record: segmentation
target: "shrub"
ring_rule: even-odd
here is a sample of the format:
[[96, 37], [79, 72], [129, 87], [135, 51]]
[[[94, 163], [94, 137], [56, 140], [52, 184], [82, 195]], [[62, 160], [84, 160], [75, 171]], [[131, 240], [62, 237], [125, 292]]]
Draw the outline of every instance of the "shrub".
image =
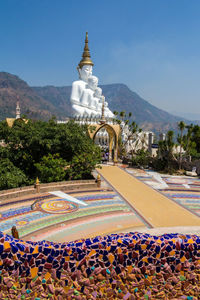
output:
[[65, 179], [66, 174], [65, 167], [67, 164], [67, 162], [61, 158], [60, 159], [59, 154], [53, 154], [55, 155], [49, 154], [48, 156], [44, 156], [41, 161], [42, 162], [38, 163], [35, 164], [37, 176], [38, 176], [41, 182], [52, 182], [61, 181]]
[[131, 160], [132, 166], [139, 167], [147, 167], [149, 164], [151, 160], [151, 158], [149, 152], [144, 150], [145, 149], [140, 149], [142, 150], [138, 150], [136, 154], [132, 158], [132, 162]]
[[23, 185], [27, 185], [29, 182], [29, 181], [25, 174], [11, 162], [8, 158], [5, 158], [0, 160], [0, 175], [1, 173], [0, 180], [0, 188], [1, 190], [5, 189], [9, 189], [19, 187]]

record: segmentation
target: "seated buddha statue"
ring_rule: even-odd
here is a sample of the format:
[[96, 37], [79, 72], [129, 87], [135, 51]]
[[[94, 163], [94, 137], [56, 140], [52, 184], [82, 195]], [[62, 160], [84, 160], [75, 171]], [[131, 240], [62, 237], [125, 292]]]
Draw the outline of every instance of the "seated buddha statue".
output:
[[70, 98], [72, 104], [73, 112], [74, 115], [81, 115], [81, 117], [84, 113], [84, 110], [82, 106], [81, 105], [80, 100], [83, 94], [83, 92], [86, 88], [88, 84], [88, 78], [92, 73], [92, 66], [90, 65], [84, 65], [83, 67], [78, 69], [79, 73], [80, 80], [76, 81], [73, 82], [72, 85], [71, 100]]
[[[70, 100], [72, 105], [73, 113], [73, 117], [101, 117], [102, 109], [102, 90], [98, 86], [98, 79], [96, 76], [92, 76], [92, 69], [94, 65], [90, 57], [90, 54], [88, 46], [88, 33], [86, 33], [84, 52], [83, 51], [82, 59], [79, 64], [77, 69], [79, 73], [79, 80], [72, 82], [72, 88]], [[114, 116], [108, 108], [108, 103], [105, 109], [105, 117], [109, 118], [113, 118]]]
[[108, 107], [108, 102], [105, 101], [104, 103], [105, 111], [104, 113], [106, 118], [114, 118], [114, 114], [112, 112]]
[[95, 76], [90, 76], [88, 79], [88, 84], [84, 90], [80, 99], [80, 103], [83, 107], [84, 108], [84, 112], [87, 116], [96, 115], [96, 111], [94, 93], [98, 85], [98, 78]]
[[95, 103], [96, 115], [99, 117], [101, 117], [102, 109], [102, 89], [99, 87], [98, 86], [95, 90], [94, 95]]
[[72, 88], [70, 100], [72, 105], [73, 112], [73, 116], [83, 116], [85, 112], [83, 107], [80, 102], [83, 92], [88, 84], [88, 77], [92, 75], [92, 68], [94, 64], [90, 58], [90, 54], [88, 46], [88, 33], [86, 33], [85, 45], [84, 50], [82, 57], [82, 59], [79, 64], [77, 70], [78, 68], [79, 76], [79, 80], [73, 82], [72, 84]]

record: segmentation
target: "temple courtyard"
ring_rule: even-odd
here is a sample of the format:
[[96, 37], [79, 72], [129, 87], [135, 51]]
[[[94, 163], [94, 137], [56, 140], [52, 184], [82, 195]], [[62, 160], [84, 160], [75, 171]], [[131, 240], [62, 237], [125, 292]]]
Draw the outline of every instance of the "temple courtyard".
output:
[[[200, 293], [200, 241], [199, 237], [200, 227], [200, 180], [196, 178], [162, 175], [152, 171], [127, 168], [123, 166], [117, 166], [103, 165], [101, 169], [96, 169], [94, 176], [100, 174], [102, 179], [100, 187], [82, 188], [69, 191], [65, 197], [60, 197], [50, 193], [40, 193], [18, 198], [12, 198], [12, 201], [1, 201], [0, 226], [0, 299], [30, 299], [39, 300], [43, 299], [68, 300], [74, 299], [79, 300], [86, 299], [94, 300], [98, 298], [105, 299], [143, 300], [148, 299], [174, 299], [198, 300]], [[10, 234], [13, 224], [18, 228], [20, 239], [12, 238]], [[71, 197], [75, 198], [77, 202], [70, 201]]]
[[11, 202], [1, 203], [0, 224], [0, 231], [10, 235], [12, 226], [16, 225], [21, 239], [34, 241], [45, 240], [60, 242], [70, 241], [82, 238], [92, 237], [114, 233], [135, 231], [140, 232], [147, 232], [159, 234], [167, 232], [192, 233], [198, 234], [200, 230], [200, 180], [197, 178], [182, 176], [161, 175], [156, 172], [145, 170], [126, 168], [119, 166], [102, 165], [102, 169], [95, 170], [101, 175], [102, 180], [100, 188], [91, 188], [69, 192], [68, 194], [88, 204], [89, 205], [85, 206], [71, 202], [67, 199], [55, 196], [49, 193], [34, 194], [21, 198], [17, 198]]

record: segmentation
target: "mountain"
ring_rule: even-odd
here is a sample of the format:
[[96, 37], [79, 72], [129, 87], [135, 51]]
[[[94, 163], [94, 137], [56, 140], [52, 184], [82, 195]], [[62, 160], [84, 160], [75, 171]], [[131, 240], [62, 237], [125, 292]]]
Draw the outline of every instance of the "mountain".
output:
[[32, 87], [32, 88], [37, 94], [37, 95], [41, 97], [53, 105], [57, 108], [58, 112], [57, 116], [58, 116], [62, 119], [71, 116], [72, 112], [71, 104], [70, 102], [71, 86], [60, 87], [50, 86], [45, 86], [43, 87]]
[[57, 108], [46, 100], [38, 95], [26, 82], [22, 80], [17, 76], [4, 72], [0, 72], [0, 120], [4, 119], [7, 117], [15, 117], [16, 102], [19, 98], [21, 109], [22, 107], [22, 113], [27, 115], [30, 118], [37, 119], [39, 118], [47, 120], [51, 117], [53, 112], [57, 113]]
[[[102, 87], [103, 93], [108, 101], [109, 107], [112, 111], [116, 110], [119, 111], [132, 112], [132, 118], [136, 123], [140, 125], [140, 127], [146, 130], [166, 131], [177, 128], [177, 122], [178, 122], [184, 119], [171, 114], [154, 106], [147, 101], [142, 98], [136, 93], [130, 90], [126, 85], [122, 84], [111, 84], [109, 85], [103, 85]], [[184, 121], [188, 121], [185, 118]]]
[[[175, 116], [156, 107], [151, 104], [147, 101], [143, 99], [137, 94], [129, 89], [125, 84], [110, 84], [106, 85], [101, 85], [102, 90], [109, 107], [113, 111], [124, 111], [128, 113], [132, 111], [132, 119], [142, 128], [146, 130], [163, 131], [167, 131], [171, 129], [177, 129], [177, 122], [181, 121], [183, 118]], [[71, 105], [69, 100], [71, 91], [71, 86], [61, 87], [47, 86], [42, 87], [33, 87], [34, 91], [41, 97], [53, 104], [60, 110], [66, 112], [65, 116], [70, 116], [71, 112]], [[186, 119], [183, 120], [188, 121]]]
[[[70, 116], [72, 111], [70, 101], [71, 86], [57, 87], [53, 86], [35, 87], [31, 87], [24, 81], [17, 76], [4, 72], [0, 72], [0, 120], [4, 119], [7, 117], [15, 117], [15, 113], [16, 103], [19, 98], [20, 104], [21, 112], [30, 118], [47, 120], [54, 115], [59, 119], [64, 120], [65, 118]], [[137, 94], [129, 89], [125, 84], [109, 84], [107, 85], [102, 85], [101, 87], [106, 100], [111, 110], [132, 112], [132, 119], [141, 127], [146, 130], [153, 130], [157, 132], [161, 131], [165, 132], [171, 129], [177, 129], [177, 123], [181, 120], [191, 123], [185, 119], [173, 115], [152, 105], [147, 101], [143, 99]]]

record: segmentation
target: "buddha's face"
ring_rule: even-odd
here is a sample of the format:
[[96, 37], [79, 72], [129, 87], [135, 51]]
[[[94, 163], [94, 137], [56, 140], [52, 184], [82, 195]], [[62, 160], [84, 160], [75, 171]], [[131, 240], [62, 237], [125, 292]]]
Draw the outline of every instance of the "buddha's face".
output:
[[95, 91], [98, 85], [98, 78], [95, 76], [90, 76], [88, 79], [88, 85], [91, 89]]
[[79, 68], [80, 79], [86, 82], [88, 82], [88, 77], [92, 75], [92, 66], [90, 65], [84, 65], [80, 70]]

